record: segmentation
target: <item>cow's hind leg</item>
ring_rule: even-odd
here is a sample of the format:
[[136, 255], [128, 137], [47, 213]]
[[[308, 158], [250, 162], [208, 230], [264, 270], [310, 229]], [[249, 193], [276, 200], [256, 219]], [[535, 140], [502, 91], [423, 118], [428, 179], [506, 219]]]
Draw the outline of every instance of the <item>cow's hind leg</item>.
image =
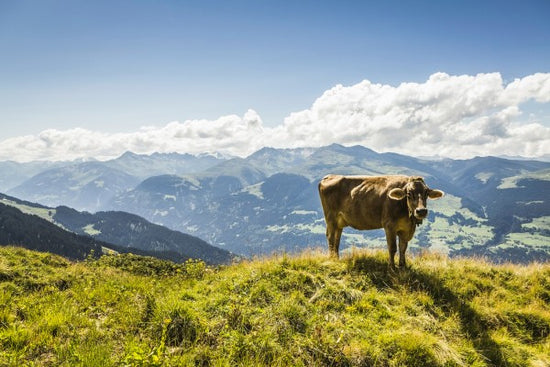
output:
[[327, 224], [327, 228], [326, 235], [329, 248], [330, 257], [339, 258], [339, 246], [342, 232], [342, 228], [339, 228], [336, 223]]
[[389, 267], [392, 269], [396, 268], [395, 267], [395, 260], [394, 262], [395, 255], [397, 251], [396, 235], [393, 231], [386, 229], [385, 231], [386, 235], [387, 245], [389, 253]]
[[399, 267], [401, 268], [405, 268], [406, 266], [405, 252], [406, 252], [408, 244], [408, 241], [403, 240], [400, 236], [399, 239]]

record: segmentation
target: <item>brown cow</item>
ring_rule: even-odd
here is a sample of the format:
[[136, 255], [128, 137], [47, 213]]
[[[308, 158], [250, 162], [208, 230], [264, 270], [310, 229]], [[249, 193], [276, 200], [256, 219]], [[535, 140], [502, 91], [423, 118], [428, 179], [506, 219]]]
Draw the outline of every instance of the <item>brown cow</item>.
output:
[[389, 266], [395, 268], [394, 257], [397, 249], [395, 237], [399, 237], [399, 266], [404, 267], [406, 263], [405, 258], [405, 253], [408, 243], [413, 237], [416, 227], [426, 218], [428, 211], [426, 207], [427, 198], [436, 199], [445, 195], [442, 191], [428, 188], [422, 177], [394, 176], [354, 176], [328, 175], [319, 182], [319, 192], [327, 227], [326, 234], [331, 257], [339, 257], [339, 245], [343, 227], [350, 226], [359, 230], [367, 230], [384, 228], [389, 252]]

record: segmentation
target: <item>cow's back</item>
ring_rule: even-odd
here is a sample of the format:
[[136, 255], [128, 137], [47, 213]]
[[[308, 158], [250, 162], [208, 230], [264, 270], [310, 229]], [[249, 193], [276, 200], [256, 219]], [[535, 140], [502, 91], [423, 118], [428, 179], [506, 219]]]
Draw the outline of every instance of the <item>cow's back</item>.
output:
[[327, 175], [319, 182], [319, 192], [322, 204], [326, 215], [327, 209], [332, 210], [339, 210], [346, 201], [348, 201], [352, 190], [363, 182], [362, 176]]

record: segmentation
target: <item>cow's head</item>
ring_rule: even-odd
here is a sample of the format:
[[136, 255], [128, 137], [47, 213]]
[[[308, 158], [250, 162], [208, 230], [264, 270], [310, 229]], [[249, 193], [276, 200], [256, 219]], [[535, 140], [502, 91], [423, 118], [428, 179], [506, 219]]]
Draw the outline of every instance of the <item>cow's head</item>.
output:
[[413, 217], [420, 222], [425, 219], [428, 213], [427, 206], [427, 199], [437, 199], [443, 196], [444, 194], [441, 190], [431, 189], [426, 185], [422, 177], [413, 177], [415, 176], [409, 178], [408, 183], [402, 188], [395, 188], [391, 190], [388, 195], [391, 199], [398, 200], [402, 200], [406, 198], [410, 217]]

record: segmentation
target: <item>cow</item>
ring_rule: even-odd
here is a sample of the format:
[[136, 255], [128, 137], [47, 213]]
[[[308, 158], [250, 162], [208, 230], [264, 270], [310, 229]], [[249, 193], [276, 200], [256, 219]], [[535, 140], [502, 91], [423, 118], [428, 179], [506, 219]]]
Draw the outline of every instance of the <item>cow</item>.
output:
[[405, 253], [408, 243], [412, 238], [416, 228], [427, 216], [427, 199], [440, 199], [444, 194], [441, 190], [431, 189], [426, 185], [423, 178], [418, 176], [387, 175], [383, 176], [357, 176], [327, 175], [320, 182], [318, 187], [326, 224], [326, 235], [331, 257], [338, 258], [340, 240], [343, 228], [348, 226], [360, 230], [384, 229], [389, 253], [389, 268], [395, 268], [394, 256], [397, 250], [396, 240], [399, 236], [399, 267], [406, 267]]

